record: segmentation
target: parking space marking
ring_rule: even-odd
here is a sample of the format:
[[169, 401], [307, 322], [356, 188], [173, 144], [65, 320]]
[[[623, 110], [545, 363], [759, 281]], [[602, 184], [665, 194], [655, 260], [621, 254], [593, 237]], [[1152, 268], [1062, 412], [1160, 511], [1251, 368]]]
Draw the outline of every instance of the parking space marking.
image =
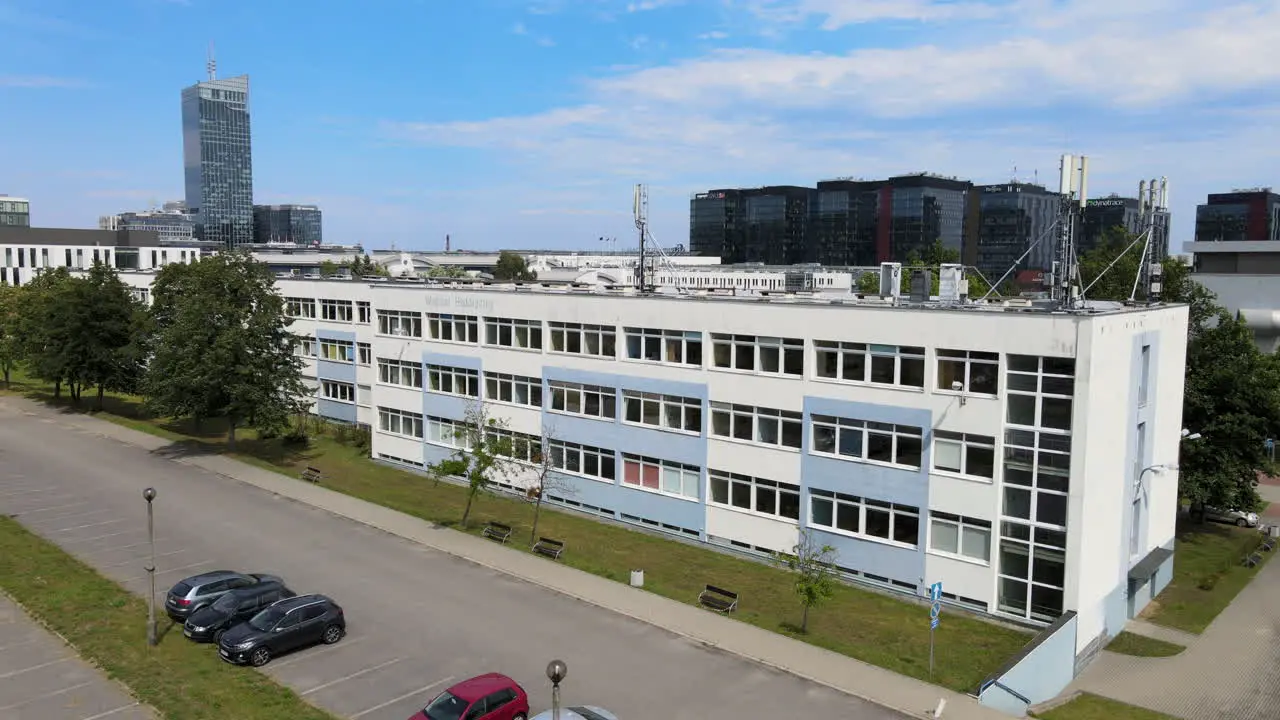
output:
[[0, 679], [7, 679], [36, 670], [65, 662], [71, 659], [71, 655], [54, 660], [42, 663], [22, 669], [0, 674]]
[[[142, 557], [138, 558], [135, 558], [122, 562], [98, 566], [103, 569], [107, 569], [119, 567], [143, 561], [147, 559], [146, 557]], [[178, 550], [158, 554], [154, 557], [159, 558], [175, 555], [186, 552], [185, 548]]]
[[28, 645], [35, 643], [38, 639], [33, 637], [26, 640], [16, 642], [5, 645], [0, 645], [0, 652], [6, 651], [12, 648]]
[[36, 697], [27, 699], [20, 702], [0, 707], [0, 711], [5, 711], [26, 705], [57, 696], [66, 694], [93, 684], [93, 681], [86, 681], [59, 690], [48, 692]]
[[[84, 517], [90, 515], [114, 511], [110, 508], [98, 508], [92, 510], [82, 511], [41, 518], [41, 522], [54, 522]], [[24, 515], [28, 513], [19, 511], [19, 515]]]
[[319, 685], [299, 693], [300, 696], [306, 696], [332, 686], [367, 674], [401, 661], [405, 658], [399, 657], [334, 680]]
[[9, 497], [26, 494], [46, 492], [56, 492], [60, 490], [60, 488], [41, 487], [41, 488], [19, 490], [13, 491], [0, 492], [0, 497]]
[[[178, 567], [162, 570], [157, 569], [155, 574], [158, 575], [173, 573], [211, 564], [215, 561], [211, 560], [206, 560]], [[147, 579], [147, 575], [132, 577], [120, 582], [124, 583]]]
[[[66, 544], [80, 542], [87, 542], [99, 540], [120, 535], [139, 532], [137, 529], [131, 529], [109, 533], [88, 538], [72, 538], [60, 540], [59, 544]], [[161, 542], [158, 538], [156, 542]]]
[[365, 637], [359, 637], [354, 639], [344, 638], [342, 643], [335, 647], [329, 649], [323, 653], [315, 652], [305, 653], [291, 657], [289, 659], [277, 662], [272, 662], [269, 669], [273, 671], [285, 668], [318, 657], [327, 657], [338, 651], [350, 647], [363, 641]]
[[364, 716], [410, 698], [414, 696], [428, 691], [438, 686], [452, 682], [455, 678], [451, 676], [432, 683], [390, 700], [349, 716], [349, 720], [357, 720]]
[[121, 706], [111, 710], [93, 715], [86, 718], [82, 718], [82, 720], [99, 720], [129, 709], [140, 706], [138, 702], [134, 702], [129, 704]]
[[53, 511], [86, 505], [89, 501], [81, 501], [67, 504], [51, 506], [29, 510], [19, 511], [18, 515], [22, 515], [23, 516], [36, 513]]
[[76, 530], [102, 526], [127, 521], [124, 517], [116, 519], [100, 522], [79, 525], [52, 530], [49, 532], [59, 533], [72, 531]]

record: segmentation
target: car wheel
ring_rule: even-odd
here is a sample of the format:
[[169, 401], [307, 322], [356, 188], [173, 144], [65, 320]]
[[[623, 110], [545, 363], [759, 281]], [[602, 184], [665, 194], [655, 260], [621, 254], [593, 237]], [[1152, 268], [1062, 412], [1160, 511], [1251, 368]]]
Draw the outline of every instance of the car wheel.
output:
[[271, 657], [269, 649], [265, 647], [259, 647], [253, 651], [250, 657], [250, 663], [255, 667], [261, 667], [265, 665], [270, 661]]
[[1248, 521], [1244, 518], [1240, 518], [1236, 520], [1236, 525], [1243, 528], [1248, 526]]
[[513, 718], [513, 720], [526, 720], [526, 717], [524, 713], [517, 713]]
[[323, 643], [329, 645], [336, 643], [343, 637], [343, 629], [339, 626], [335, 624], [334, 625], [330, 625], [325, 628], [322, 638]]
[[225, 629], [220, 629], [213, 632], [212, 640], [214, 644], [219, 644], [222, 638], [225, 633]]

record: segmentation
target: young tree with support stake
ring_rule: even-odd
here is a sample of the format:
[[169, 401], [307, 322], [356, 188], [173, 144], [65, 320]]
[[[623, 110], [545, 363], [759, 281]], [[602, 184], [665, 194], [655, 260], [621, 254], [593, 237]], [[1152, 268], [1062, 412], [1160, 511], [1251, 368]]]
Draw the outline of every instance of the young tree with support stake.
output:
[[557, 439], [554, 427], [544, 424], [536, 452], [530, 453], [530, 459], [536, 466], [534, 481], [528, 489], [526, 497], [533, 505], [534, 512], [530, 537], [530, 543], [536, 543], [541, 509], [548, 492], [568, 493], [571, 489], [571, 485], [555, 473], [558, 467], [555, 462], [556, 450], [554, 446]]
[[486, 405], [477, 399], [466, 410], [463, 424], [453, 434], [458, 448], [451, 456], [428, 467], [438, 477], [446, 476], [459, 477], [467, 482], [467, 497], [460, 525], [466, 528], [473, 505], [478, 496], [489, 490], [491, 484], [509, 473], [515, 448], [507, 430], [508, 424], [506, 420], [491, 416]]
[[802, 622], [800, 628], [800, 633], [807, 633], [807, 625], [810, 609], [819, 606], [833, 596], [837, 581], [835, 577], [836, 549], [832, 546], [819, 543], [810, 530], [802, 530], [799, 541], [790, 553], [775, 553], [774, 562], [793, 575], [793, 590], [803, 607]]

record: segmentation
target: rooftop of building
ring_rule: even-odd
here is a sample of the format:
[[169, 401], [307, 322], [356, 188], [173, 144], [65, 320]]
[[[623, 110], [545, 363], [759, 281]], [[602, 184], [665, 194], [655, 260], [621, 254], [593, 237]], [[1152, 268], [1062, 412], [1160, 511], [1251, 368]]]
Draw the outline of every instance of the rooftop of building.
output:
[[158, 232], [151, 230], [126, 230], [76, 229], [15, 226], [0, 226], [0, 245], [71, 246], [131, 248], [152, 247], [214, 248], [220, 245], [196, 241], [176, 241], [162, 240]]

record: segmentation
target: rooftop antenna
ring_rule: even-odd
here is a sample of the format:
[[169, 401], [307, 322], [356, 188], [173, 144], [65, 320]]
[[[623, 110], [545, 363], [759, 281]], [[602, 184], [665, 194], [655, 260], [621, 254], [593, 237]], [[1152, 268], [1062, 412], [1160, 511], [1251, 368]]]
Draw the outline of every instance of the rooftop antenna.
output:
[[214, 53], [214, 45], [212, 40], [209, 45], [207, 56], [206, 67], [209, 81], [216, 80], [216, 61]]
[[634, 189], [633, 202], [633, 214], [639, 237], [639, 260], [637, 268], [637, 282], [639, 290], [643, 292], [646, 287], [646, 271], [645, 244], [648, 221], [648, 190], [647, 185], [637, 184]]
[[1061, 308], [1075, 307], [1082, 294], [1077, 281], [1079, 271], [1076, 254], [1076, 231], [1081, 211], [1087, 203], [1088, 158], [1065, 153], [1061, 158], [1059, 191], [1061, 198], [1058, 226], [1059, 235], [1053, 271], [1053, 281], [1050, 288], [1051, 299]]

